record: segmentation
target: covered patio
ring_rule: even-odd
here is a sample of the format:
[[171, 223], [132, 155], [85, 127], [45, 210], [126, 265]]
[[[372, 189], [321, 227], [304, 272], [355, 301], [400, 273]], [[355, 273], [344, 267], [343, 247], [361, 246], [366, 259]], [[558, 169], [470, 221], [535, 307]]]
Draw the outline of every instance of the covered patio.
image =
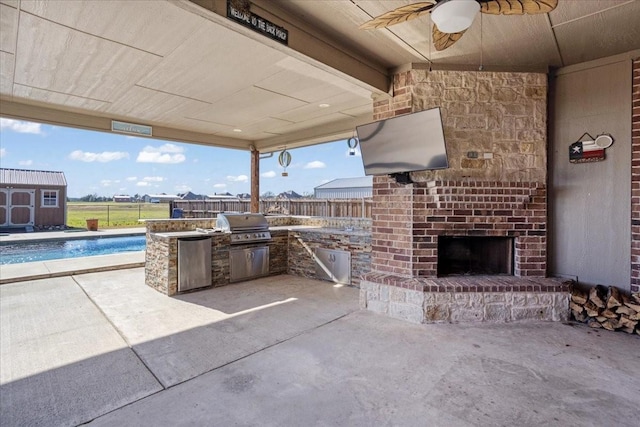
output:
[[638, 401], [637, 373], [640, 368], [636, 339], [627, 335], [595, 331], [585, 326], [560, 323], [416, 325], [358, 310], [358, 290], [294, 276], [279, 276], [168, 298], [145, 286], [143, 269], [137, 268], [1, 285], [0, 313], [2, 376], [2, 425], [310, 425], [501, 425], [636, 425]]
[[[562, 321], [490, 323], [409, 324], [370, 311], [421, 322], [429, 315], [437, 322], [451, 319], [431, 292], [438, 274], [440, 241], [450, 238], [506, 238], [515, 279], [566, 278], [587, 285], [617, 286], [624, 294], [640, 291], [640, 6], [639, 0], [559, 1], [553, 12], [529, 15], [479, 14], [461, 39], [445, 50], [435, 50], [429, 14], [379, 31], [357, 29], [364, 22], [411, 1], [201, 0], [146, 1], [55, 1], [0, 0], [0, 117], [251, 151], [251, 211], [258, 212], [260, 156], [286, 149], [351, 138], [357, 125], [440, 107], [450, 166], [447, 170], [412, 172], [409, 184], [384, 175], [374, 177], [371, 226], [357, 232], [370, 243], [368, 273], [360, 275], [361, 289], [285, 274], [168, 297], [146, 286], [143, 268], [77, 274], [1, 285], [2, 423], [42, 425], [160, 425], [379, 425], [637, 425], [638, 396], [638, 335], [605, 332]], [[613, 142], [599, 162], [574, 162], [569, 150], [586, 135], [610, 135]], [[449, 297], [462, 300], [471, 317], [483, 286], [472, 285]], [[567, 311], [568, 293], [563, 289], [553, 299]], [[512, 4], [507, 0], [479, 0], [480, 4]], [[169, 225], [184, 232], [184, 222]]]

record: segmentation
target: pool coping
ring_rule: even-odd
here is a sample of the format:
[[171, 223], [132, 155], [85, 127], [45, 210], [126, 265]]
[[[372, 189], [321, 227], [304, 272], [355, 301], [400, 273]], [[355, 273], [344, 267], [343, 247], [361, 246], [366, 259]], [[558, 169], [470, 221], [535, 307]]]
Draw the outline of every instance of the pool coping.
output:
[[4, 245], [18, 243], [25, 243], [45, 241], [75, 240], [84, 239], [102, 238], [107, 237], [118, 237], [142, 235], [146, 233], [146, 227], [137, 227], [135, 228], [109, 229], [100, 229], [97, 231], [67, 231], [20, 233], [14, 233], [0, 236], [0, 245]]
[[[12, 283], [90, 273], [123, 269], [143, 267], [145, 263], [145, 251], [136, 251], [117, 254], [49, 260], [15, 264], [0, 265], [0, 285]], [[135, 228], [115, 229], [100, 229], [96, 231], [80, 231], [68, 232], [62, 231], [50, 232], [16, 233], [5, 236], [0, 236], [0, 245], [19, 243], [29, 243], [45, 241], [74, 240], [92, 238], [119, 237], [127, 236], [142, 235], [146, 233], [146, 228], [139, 227]]]
[[61, 259], [15, 264], [0, 265], [0, 285], [35, 280], [53, 278], [81, 274], [142, 267], [145, 265], [145, 251], [136, 251], [117, 254]]

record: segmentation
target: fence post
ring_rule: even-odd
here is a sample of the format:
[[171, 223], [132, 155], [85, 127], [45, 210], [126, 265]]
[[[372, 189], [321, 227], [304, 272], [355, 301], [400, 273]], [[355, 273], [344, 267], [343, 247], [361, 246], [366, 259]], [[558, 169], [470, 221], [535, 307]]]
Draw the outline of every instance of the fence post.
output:
[[111, 225], [110, 224], [110, 207], [111, 206], [107, 205], [107, 226]]

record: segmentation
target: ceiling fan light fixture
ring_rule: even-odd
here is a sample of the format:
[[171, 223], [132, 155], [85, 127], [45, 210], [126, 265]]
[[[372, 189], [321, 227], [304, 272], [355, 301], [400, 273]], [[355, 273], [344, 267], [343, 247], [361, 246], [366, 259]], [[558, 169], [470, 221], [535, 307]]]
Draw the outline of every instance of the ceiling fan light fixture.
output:
[[480, 4], [475, 0], [446, 0], [437, 4], [431, 12], [431, 19], [440, 31], [444, 33], [458, 33], [463, 31], [470, 27], [480, 9]]

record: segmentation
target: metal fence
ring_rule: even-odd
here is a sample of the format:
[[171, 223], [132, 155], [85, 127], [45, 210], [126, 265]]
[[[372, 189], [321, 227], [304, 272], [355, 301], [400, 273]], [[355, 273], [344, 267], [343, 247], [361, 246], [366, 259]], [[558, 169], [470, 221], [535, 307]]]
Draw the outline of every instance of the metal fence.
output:
[[[260, 200], [259, 212], [266, 214], [279, 214], [330, 217], [360, 217], [371, 218], [372, 198], [367, 198], [355, 199], [266, 199]], [[172, 209], [181, 209], [183, 218], [207, 218], [212, 217], [221, 212], [250, 212], [250, 200], [177, 200], [172, 203]]]
[[100, 227], [117, 227], [136, 226], [140, 225], [139, 220], [144, 219], [160, 219], [169, 218], [171, 211], [168, 203], [162, 204], [138, 203], [67, 203], [67, 225], [73, 227], [85, 227], [87, 219], [98, 219]]

